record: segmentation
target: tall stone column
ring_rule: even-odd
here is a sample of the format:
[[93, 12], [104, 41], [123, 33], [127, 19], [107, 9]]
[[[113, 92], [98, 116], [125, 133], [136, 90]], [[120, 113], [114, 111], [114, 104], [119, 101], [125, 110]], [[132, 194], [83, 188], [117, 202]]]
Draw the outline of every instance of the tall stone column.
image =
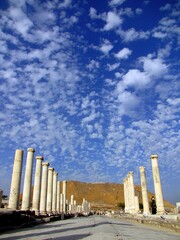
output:
[[62, 188], [63, 200], [63, 212], [66, 213], [66, 197], [67, 185], [67, 181], [65, 180], [64, 179]]
[[135, 213], [138, 213], [139, 211], [139, 200], [138, 196], [135, 196]]
[[48, 214], [52, 214], [52, 201], [53, 185], [53, 174], [54, 168], [49, 168], [48, 171], [48, 179], [47, 194], [47, 206], [46, 204], [47, 212]]
[[60, 213], [60, 181], [58, 181], [57, 184], [57, 203], [56, 207], [57, 213]]
[[8, 208], [12, 209], [16, 209], [15, 210], [19, 208], [19, 196], [20, 190], [21, 178], [22, 172], [23, 154], [23, 150], [18, 150], [20, 149], [16, 150], [14, 159], [14, 163], [12, 175], [11, 185], [10, 192], [9, 203]]
[[58, 172], [53, 172], [53, 186], [52, 201], [52, 212], [56, 214], [57, 212], [57, 207], [56, 209], [57, 205], [57, 184]]
[[60, 212], [63, 213], [64, 199], [64, 197], [62, 193], [60, 195]]
[[158, 163], [158, 155], [151, 155], [152, 169], [154, 185], [155, 194], [157, 210], [157, 214], [161, 214], [165, 213], [165, 211], [163, 199], [162, 188], [161, 183], [159, 170]]
[[74, 195], [71, 195], [70, 203], [69, 208], [70, 212], [73, 212], [74, 210]]
[[22, 199], [22, 210], [30, 210], [31, 193], [32, 181], [32, 176], [33, 162], [34, 154], [35, 150], [32, 148], [28, 148], [27, 151], [27, 155], [26, 166], [24, 180], [23, 194]]
[[42, 172], [41, 187], [40, 202], [40, 212], [43, 216], [44, 215], [47, 213], [46, 208], [47, 194], [47, 190], [48, 174], [48, 169], [49, 163], [47, 162], [43, 162], [42, 165]]
[[130, 202], [131, 204], [130, 209], [130, 213], [135, 213], [135, 197], [134, 182], [134, 176], [133, 172], [129, 172], [128, 174], [128, 178], [129, 194]]
[[42, 165], [43, 157], [41, 156], [36, 156], [36, 164], [35, 175], [34, 184], [33, 197], [32, 210], [34, 210], [36, 215], [39, 215], [40, 200], [41, 186], [41, 179], [42, 169]]
[[129, 204], [128, 189], [128, 181], [126, 177], [123, 182], [124, 182], [124, 197], [125, 209], [125, 213], [128, 213], [129, 211]]
[[142, 194], [143, 206], [143, 214], [147, 215], [150, 214], [149, 207], [148, 193], [147, 188], [146, 176], [145, 171], [145, 167], [141, 166], [138, 168], [140, 169], [140, 173], [141, 187]]

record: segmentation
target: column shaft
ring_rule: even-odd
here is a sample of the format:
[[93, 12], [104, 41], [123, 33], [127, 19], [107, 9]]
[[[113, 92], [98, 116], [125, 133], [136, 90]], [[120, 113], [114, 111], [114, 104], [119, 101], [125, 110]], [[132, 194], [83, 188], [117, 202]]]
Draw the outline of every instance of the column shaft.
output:
[[40, 200], [41, 186], [41, 179], [42, 169], [42, 165], [43, 157], [41, 156], [37, 156], [36, 159], [36, 164], [35, 175], [34, 184], [33, 197], [32, 210], [34, 210], [36, 215], [39, 215]]
[[153, 176], [154, 186], [156, 202], [157, 210], [157, 214], [161, 214], [165, 213], [165, 211], [163, 199], [162, 188], [161, 183], [159, 170], [158, 163], [158, 155], [151, 155], [152, 168]]
[[64, 199], [63, 193], [61, 193], [60, 196], [60, 212], [63, 213]]
[[28, 148], [27, 151], [27, 155], [26, 166], [24, 180], [23, 194], [22, 199], [22, 210], [30, 210], [31, 193], [32, 181], [32, 176], [33, 162], [34, 154], [35, 150], [32, 148]]
[[47, 212], [48, 214], [52, 214], [52, 201], [53, 185], [53, 174], [54, 168], [49, 168], [48, 171], [48, 179], [47, 194], [47, 206], [46, 204]]
[[126, 214], [127, 213], [129, 212], [129, 204], [128, 199], [129, 201], [128, 196], [128, 185], [127, 178], [125, 178], [124, 181], [124, 199], [125, 209], [124, 209]]
[[63, 211], [65, 214], [66, 210], [66, 192], [67, 184], [66, 186], [67, 183], [65, 179], [63, 182], [62, 192], [63, 194]]
[[57, 184], [57, 203], [56, 207], [57, 213], [60, 213], [60, 181], [58, 181]]
[[47, 189], [48, 175], [48, 169], [49, 163], [45, 162], [43, 163], [42, 164], [42, 172], [41, 187], [40, 202], [40, 213], [43, 215], [47, 213], [46, 210], [47, 193]]
[[57, 207], [56, 209], [57, 205], [57, 182], [58, 172], [53, 172], [53, 186], [52, 201], [52, 212], [56, 214], [57, 212]]
[[131, 204], [130, 211], [131, 213], [135, 213], [135, 197], [134, 182], [134, 176], [133, 172], [129, 172], [128, 175], [129, 186], [130, 192], [129, 191], [130, 195], [130, 200]]
[[8, 207], [15, 210], [19, 208], [19, 196], [20, 190], [21, 178], [22, 172], [23, 154], [23, 150], [18, 150], [20, 149], [16, 150], [14, 159], [14, 163], [12, 175], [11, 186], [10, 190], [9, 205]]
[[145, 167], [141, 166], [140, 168], [139, 166], [140, 172], [141, 188], [142, 193], [143, 207], [143, 214], [150, 214], [149, 207], [148, 193], [147, 188], [146, 176], [145, 171]]

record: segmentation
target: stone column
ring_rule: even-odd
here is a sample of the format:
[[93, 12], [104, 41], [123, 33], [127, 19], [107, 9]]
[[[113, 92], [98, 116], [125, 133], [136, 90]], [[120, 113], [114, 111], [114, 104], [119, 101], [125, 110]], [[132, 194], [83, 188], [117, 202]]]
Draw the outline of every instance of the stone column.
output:
[[74, 210], [74, 195], [71, 195], [70, 206], [70, 211], [73, 212]]
[[41, 156], [36, 156], [36, 164], [35, 175], [34, 184], [33, 197], [32, 210], [34, 210], [36, 215], [39, 215], [40, 197], [41, 189], [41, 179], [42, 169], [42, 165], [43, 157]]
[[63, 211], [64, 201], [64, 197], [62, 193], [60, 195], [60, 210], [61, 214]]
[[78, 212], [77, 211], [77, 204], [76, 200], [74, 200], [73, 209], [74, 213]]
[[135, 213], [138, 213], [139, 211], [139, 200], [138, 196], [135, 196]]
[[52, 214], [52, 200], [53, 184], [53, 174], [54, 168], [49, 168], [48, 171], [48, 179], [47, 194], [47, 206], [46, 204], [47, 212], [48, 214]]
[[57, 184], [57, 203], [56, 207], [57, 213], [60, 213], [60, 181], [58, 181]]
[[55, 215], [57, 212], [57, 207], [56, 209], [57, 205], [57, 184], [58, 172], [53, 172], [53, 185], [52, 200], [52, 211]]
[[63, 182], [62, 192], [63, 196], [63, 212], [66, 213], [66, 194], [67, 186], [67, 182], [65, 179]]
[[22, 206], [21, 210], [30, 210], [31, 193], [32, 181], [32, 176], [33, 162], [34, 154], [35, 150], [32, 148], [28, 148], [27, 151], [27, 155], [26, 166], [24, 180], [23, 194], [22, 199]]
[[10, 192], [9, 203], [8, 208], [12, 209], [16, 209], [15, 210], [19, 208], [19, 195], [20, 191], [21, 177], [22, 172], [23, 154], [23, 150], [18, 150], [20, 149], [16, 150], [14, 159], [14, 163], [12, 175], [11, 185]]
[[147, 187], [146, 176], [145, 171], [145, 167], [141, 166], [138, 168], [140, 169], [140, 173], [141, 187], [142, 194], [143, 206], [143, 214], [147, 215], [150, 214], [149, 205], [148, 194]]
[[129, 194], [130, 202], [131, 204], [130, 209], [130, 213], [133, 213], [131, 214], [135, 213], [135, 197], [134, 182], [134, 176], [133, 172], [129, 172], [128, 174], [128, 178]]
[[129, 203], [128, 188], [128, 181], [127, 177], [123, 180], [124, 184], [124, 198], [125, 210], [124, 208], [126, 214], [127, 213], [129, 212]]
[[40, 212], [43, 216], [44, 215], [47, 213], [46, 210], [46, 206], [47, 194], [47, 190], [48, 174], [48, 168], [49, 164], [48, 162], [44, 162], [43, 164], [42, 162], [42, 172], [41, 187], [40, 202]]
[[164, 214], [165, 212], [164, 204], [163, 199], [162, 188], [161, 183], [159, 170], [158, 163], [158, 155], [151, 155], [152, 169], [154, 185], [155, 194], [157, 210], [157, 214]]

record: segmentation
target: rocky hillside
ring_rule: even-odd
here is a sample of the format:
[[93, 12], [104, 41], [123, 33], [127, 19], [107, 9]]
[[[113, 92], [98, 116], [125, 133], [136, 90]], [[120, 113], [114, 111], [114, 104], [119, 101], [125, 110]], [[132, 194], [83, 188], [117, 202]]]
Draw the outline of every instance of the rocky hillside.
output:
[[[74, 194], [74, 199], [76, 200], [78, 205], [82, 203], [82, 199], [85, 198], [88, 202], [92, 203], [91, 204], [92, 209], [114, 209], [114, 210], [118, 209], [118, 205], [121, 203], [124, 203], [124, 197], [123, 184], [107, 183], [89, 183], [74, 181], [67, 181], [67, 199], [70, 200], [72, 194], [73, 196]], [[140, 203], [142, 203], [141, 189], [140, 186], [135, 186], [135, 191], [139, 198]], [[175, 206], [166, 201], [164, 201], [165, 207], [169, 209], [170, 208], [174, 208]], [[153, 194], [153, 193], [149, 192], [148, 194], [149, 200], [150, 201]]]

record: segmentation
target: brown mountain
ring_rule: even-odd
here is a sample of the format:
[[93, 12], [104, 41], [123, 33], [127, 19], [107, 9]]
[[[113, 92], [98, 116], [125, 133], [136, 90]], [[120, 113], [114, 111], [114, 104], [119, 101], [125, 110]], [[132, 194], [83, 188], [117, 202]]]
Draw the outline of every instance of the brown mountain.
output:
[[[70, 200], [72, 194], [73, 196], [74, 194], [74, 198], [77, 202], [77, 206], [78, 205], [82, 204], [83, 197], [84, 198], [89, 202], [91, 203], [91, 208], [95, 210], [98, 209], [109, 209], [116, 210], [118, 209], [118, 205], [124, 203], [124, 195], [123, 184], [107, 183], [89, 183], [74, 181], [67, 181], [67, 199]], [[139, 197], [139, 202], [142, 203], [141, 187], [139, 186], [135, 186], [135, 192]], [[170, 203], [166, 201], [164, 201], [165, 206], [167, 209], [171, 209], [175, 207], [175, 206]], [[149, 203], [153, 194], [154, 193], [148, 192], [148, 193]]]
[[[113, 210], [117, 210], [119, 209], [118, 205], [124, 203], [124, 189], [123, 184], [109, 183], [90, 183], [75, 181], [67, 181], [67, 198], [70, 203], [71, 195], [74, 195], [74, 200], [76, 200], [77, 204], [77, 205], [81, 205], [84, 197], [88, 202], [92, 203], [91, 204], [91, 209], [94, 210], [106, 210], [110, 209]], [[139, 202], [142, 203], [142, 199], [141, 188], [140, 186], [135, 186], [135, 194], [140, 197], [139, 198]], [[175, 208], [175, 206], [170, 203], [166, 201], [164, 201], [165, 207], [170, 210]], [[155, 194], [148, 192], [149, 203], [151, 201], [151, 197]], [[31, 202], [32, 200], [33, 190], [33, 186], [32, 188], [31, 193]], [[20, 195], [20, 202], [22, 199], [22, 192]], [[61, 183], [61, 191], [62, 189], [62, 181]]]

